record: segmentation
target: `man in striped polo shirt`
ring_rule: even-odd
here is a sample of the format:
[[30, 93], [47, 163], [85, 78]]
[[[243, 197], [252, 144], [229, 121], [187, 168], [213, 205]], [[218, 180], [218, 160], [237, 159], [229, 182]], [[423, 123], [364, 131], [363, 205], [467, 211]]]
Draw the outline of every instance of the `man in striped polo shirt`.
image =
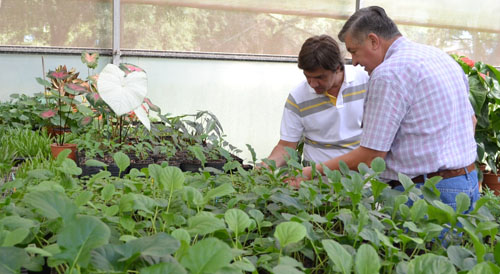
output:
[[[387, 168], [379, 177], [397, 189], [403, 189], [398, 180], [398, 173], [406, 174], [420, 187], [428, 177], [440, 176], [444, 179], [435, 185], [440, 192], [442, 202], [456, 208], [455, 198], [460, 192], [469, 195], [471, 207], [479, 197], [477, 175], [474, 167], [477, 146], [474, 137], [475, 116], [468, 98], [468, 81], [462, 69], [449, 55], [436, 48], [412, 42], [403, 37], [395, 24], [381, 7], [373, 6], [359, 10], [347, 20], [339, 35], [339, 39], [345, 42], [347, 49], [352, 55], [353, 64], [363, 65], [370, 75], [370, 79], [364, 107], [363, 130], [360, 146], [345, 155], [323, 162], [330, 169], [339, 169], [338, 163], [342, 160], [354, 171], [360, 162], [369, 163], [378, 156], [385, 159]], [[309, 179], [311, 172], [310, 168], [304, 168], [303, 175]], [[294, 180], [291, 184], [298, 186], [299, 180]], [[323, 170], [319, 165], [318, 170]]]
[[321, 162], [346, 153], [359, 146], [361, 135], [361, 124], [364, 98], [366, 93], [366, 87], [369, 77], [362, 67], [358, 66], [345, 65], [338, 45], [334, 39], [328, 35], [312, 36], [304, 42], [298, 57], [298, 67], [303, 70], [306, 79], [297, 86], [288, 96], [283, 113], [280, 134], [280, 140], [267, 159], [275, 161], [277, 166], [285, 165], [286, 146], [295, 149], [300, 139], [304, 136], [304, 143], [303, 156], [305, 161], [314, 162]]

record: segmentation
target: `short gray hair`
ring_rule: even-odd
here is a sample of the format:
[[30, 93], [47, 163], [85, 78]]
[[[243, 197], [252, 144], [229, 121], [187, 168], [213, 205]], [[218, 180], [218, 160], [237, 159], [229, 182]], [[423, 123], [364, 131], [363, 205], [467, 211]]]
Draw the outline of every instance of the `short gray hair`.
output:
[[348, 32], [351, 33], [352, 37], [358, 40], [362, 40], [368, 33], [373, 33], [385, 39], [390, 39], [401, 34], [393, 20], [388, 17], [383, 8], [376, 6], [372, 6], [360, 9], [353, 14], [346, 22], [338, 35], [339, 41], [345, 42], [345, 37]]

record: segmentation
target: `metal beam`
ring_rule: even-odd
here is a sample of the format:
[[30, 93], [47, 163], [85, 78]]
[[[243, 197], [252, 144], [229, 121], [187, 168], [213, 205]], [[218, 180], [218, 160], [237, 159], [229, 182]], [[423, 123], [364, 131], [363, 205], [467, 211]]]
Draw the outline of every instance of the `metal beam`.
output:
[[113, 37], [112, 60], [113, 64], [117, 65], [120, 63], [120, 59], [121, 51], [120, 53], [121, 39], [121, 9], [120, 0], [113, 0]]

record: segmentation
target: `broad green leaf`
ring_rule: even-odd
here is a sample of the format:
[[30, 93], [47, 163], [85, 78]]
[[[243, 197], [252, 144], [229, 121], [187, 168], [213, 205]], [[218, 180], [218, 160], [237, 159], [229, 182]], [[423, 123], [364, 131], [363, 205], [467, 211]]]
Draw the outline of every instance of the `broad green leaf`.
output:
[[277, 274], [301, 274], [305, 272], [300, 271], [294, 267], [289, 265], [287, 265], [279, 264], [272, 269], [272, 273]]
[[115, 216], [119, 211], [119, 206], [117, 205], [113, 205], [111, 206], [106, 208], [104, 212], [106, 216], [110, 216], [108, 217]]
[[76, 219], [65, 226], [63, 228], [57, 236], [57, 242], [61, 249], [61, 253], [55, 255], [54, 257], [65, 260], [73, 269], [77, 264], [85, 268], [88, 264], [90, 259], [91, 251], [95, 248], [107, 244], [110, 237], [110, 228], [96, 217], [88, 216], [78, 216]]
[[349, 175], [350, 171], [348, 166], [347, 165], [344, 161], [339, 161], [339, 169], [341, 173], [345, 176]]
[[474, 258], [474, 254], [469, 250], [463, 247], [459, 246], [449, 246], [446, 251], [447, 251], [447, 255], [450, 260], [454, 265], [458, 267], [458, 269], [465, 270], [467, 269], [465, 263], [467, 258]]
[[53, 85], [50, 82], [39, 77], [37, 77], [36, 80], [38, 83], [46, 87], [50, 88]]
[[477, 262], [480, 263], [484, 261], [484, 257], [486, 253], [487, 250], [486, 247], [480, 240], [475, 233], [466, 227], [464, 227], [464, 229], [468, 234], [473, 244], [477, 259]]
[[48, 170], [44, 169], [34, 169], [27, 172], [29, 178], [33, 178], [42, 180], [46, 180], [53, 177], [54, 175], [54, 173]]
[[371, 163], [371, 167], [375, 172], [379, 173], [383, 172], [386, 168], [386, 165], [384, 160], [380, 157], [376, 157]]
[[130, 165], [130, 160], [128, 156], [124, 153], [119, 151], [120, 152], [116, 152], [113, 156], [113, 158], [116, 164], [120, 170], [120, 173], [123, 173]]
[[229, 265], [233, 257], [229, 246], [220, 240], [215, 238], [206, 238], [197, 243], [189, 249], [185, 257], [183, 257], [181, 263], [185, 268], [189, 269], [191, 273], [201, 274], [202, 273], [214, 273], [223, 267]]
[[75, 203], [78, 207], [83, 205], [90, 201], [92, 199], [93, 195], [94, 194], [90, 191], [82, 191], [76, 198], [74, 201], [75, 201]]
[[205, 235], [221, 229], [224, 229], [225, 227], [224, 221], [213, 216], [198, 215], [188, 218], [188, 230], [191, 235], [199, 234], [201, 235]]
[[440, 274], [444, 273], [451, 274], [457, 273], [452, 263], [445, 257], [430, 253], [429, 253], [419, 256], [412, 260], [408, 264], [408, 274]]
[[303, 210], [305, 209], [298, 199], [286, 194], [278, 192], [275, 192], [270, 198], [271, 200], [282, 203], [287, 206], [291, 206], [299, 210]]
[[142, 210], [149, 213], [153, 214], [155, 212], [153, 212], [156, 206], [158, 206], [158, 203], [153, 199], [148, 196], [140, 194], [134, 194], [134, 209], [137, 210]]
[[168, 273], [183, 274], [187, 273], [184, 267], [183, 267], [177, 263], [171, 262], [165, 262], [163, 263], [156, 264], [154, 265], [146, 268], [142, 268], [140, 271], [141, 274], [163, 274]]
[[199, 190], [193, 187], [187, 186], [183, 188], [183, 198], [189, 205], [202, 206], [204, 201], [203, 200], [203, 196]]
[[25, 248], [26, 251], [32, 254], [36, 254], [40, 255], [44, 257], [49, 257], [53, 256], [53, 254], [43, 249], [33, 246], [29, 246]]
[[467, 274], [496, 274], [500, 273], [496, 270], [492, 269], [492, 268], [488, 262], [483, 262], [474, 266]]
[[195, 157], [199, 160], [200, 160], [202, 166], [205, 166], [206, 160], [206, 158], [203, 152], [203, 148], [201, 146], [197, 145], [193, 146], [189, 146], [188, 149], [191, 153], [193, 153]]
[[372, 192], [375, 200], [376, 199], [377, 199], [385, 188], [389, 187], [389, 185], [385, 183], [380, 182], [375, 180], [372, 180], [371, 183]]
[[161, 257], [172, 254], [179, 248], [180, 244], [178, 240], [171, 236], [163, 232], [150, 236], [144, 237], [129, 241], [126, 243], [123, 249], [124, 255], [124, 259], [128, 259], [139, 254], [142, 256], [148, 256]]
[[5, 238], [1, 246], [6, 247], [13, 246], [20, 243], [28, 236], [30, 232], [28, 229], [21, 227], [7, 233]]
[[20, 273], [20, 268], [24, 265], [29, 262], [29, 257], [25, 250], [15, 247], [0, 247], [0, 273], [5, 274], [15, 274]]
[[111, 199], [114, 194], [116, 189], [115, 188], [114, 184], [110, 183], [109, 183], [105, 185], [101, 192], [101, 196], [103, 200], [107, 202], [108, 201]]
[[251, 261], [244, 257], [243, 256], [242, 260], [237, 260], [231, 264], [234, 266], [235, 266], [242, 271], [251, 272], [255, 271], [256, 269], [254, 265]]
[[78, 111], [82, 113], [85, 116], [93, 116], [94, 114], [94, 112], [88, 107], [82, 104], [81, 104], [77, 105], [77, 107]]
[[469, 209], [470, 205], [470, 199], [468, 195], [462, 192], [461, 192], [455, 197], [456, 203], [456, 209], [457, 207], [456, 213], [462, 214], [464, 212]]
[[39, 192], [29, 193], [24, 196], [24, 202], [29, 205], [36, 210], [45, 217], [52, 219], [56, 218], [61, 217], [66, 221], [68, 221], [75, 217], [77, 212], [77, 208], [73, 202], [64, 194], [59, 192], [47, 191], [41, 191]]
[[186, 244], [190, 244], [191, 240], [191, 236], [189, 234], [185, 229], [180, 228], [175, 230], [170, 235], [181, 242], [185, 242]]
[[19, 216], [15, 215], [11, 215], [13, 216], [7, 216], [0, 219], [0, 226], [3, 225], [6, 229], [11, 230], [13, 230], [19, 228], [24, 228], [29, 230], [37, 225], [37, 222], [34, 220], [23, 218]]
[[428, 206], [426, 202], [424, 200], [420, 199], [421, 200], [417, 200], [413, 205], [410, 210], [411, 219], [415, 222], [417, 222], [423, 218], [427, 212], [427, 208]]
[[366, 244], [362, 244], [358, 250], [355, 257], [355, 263], [354, 267], [356, 273], [361, 274], [365, 274], [378, 273], [381, 266], [380, 259], [375, 249], [370, 245]]
[[234, 208], [226, 211], [224, 215], [226, 223], [228, 224], [229, 229], [231, 229], [236, 235], [240, 235], [242, 233], [250, 226], [251, 222], [249, 216], [243, 211], [239, 209]]
[[400, 181], [404, 188], [406, 190], [410, 189], [414, 184], [412, 180], [406, 175], [401, 173], [398, 173], [398, 180]]
[[231, 184], [227, 183], [225, 183], [215, 188], [208, 191], [204, 197], [204, 203], [205, 203], [215, 198], [216, 197], [220, 197], [228, 195], [234, 192], [236, 192], [235, 191]]
[[500, 264], [500, 242], [497, 242], [495, 245], [494, 250], [494, 255], [495, 261], [499, 266]]
[[86, 166], [95, 167], [105, 167], [109, 166], [105, 163], [97, 160], [91, 159], [87, 160], [86, 160], [85, 164]]
[[161, 189], [165, 189], [166, 188], [167, 180], [166, 173], [165, 169], [160, 166], [161, 165], [154, 164], [150, 164], [148, 167], [149, 173], [150, 175], [153, 179], [153, 183], [157, 185], [161, 186]]
[[257, 223], [261, 223], [264, 219], [264, 217], [263, 213], [259, 210], [255, 209], [251, 209], [249, 212], [249, 215], [253, 217], [251, 218], [254, 218]]
[[341, 273], [348, 274], [346, 273], [351, 273], [353, 259], [350, 253], [341, 245], [337, 242], [333, 240], [321, 240], [322, 244], [328, 256], [332, 261], [336, 267], [340, 269]]
[[280, 244], [281, 248], [283, 248], [289, 244], [298, 242], [302, 240], [306, 235], [306, 228], [302, 224], [295, 222], [283, 222], [276, 226], [276, 230], [273, 237], [277, 238]]
[[122, 260], [124, 251], [124, 245], [116, 245], [108, 244], [96, 248], [92, 251], [91, 256], [91, 263], [96, 269], [106, 273], [123, 272], [125, 272], [126, 268], [127, 262]]
[[180, 169], [176, 167], [172, 167], [168, 166], [164, 168], [166, 176], [166, 189], [170, 191], [179, 190], [183, 188], [184, 181], [185, 181], [184, 175]]
[[66, 158], [62, 163], [60, 167], [57, 167], [57, 171], [58, 170], [66, 174], [73, 175], [81, 175], [82, 173], [82, 169], [76, 165], [76, 164], [73, 160]]

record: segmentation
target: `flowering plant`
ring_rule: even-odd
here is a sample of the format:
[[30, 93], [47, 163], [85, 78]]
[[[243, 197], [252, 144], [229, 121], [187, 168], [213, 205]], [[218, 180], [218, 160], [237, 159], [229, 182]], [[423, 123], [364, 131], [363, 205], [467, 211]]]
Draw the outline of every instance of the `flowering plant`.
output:
[[[92, 115], [92, 111], [88, 107], [81, 103], [80, 95], [86, 94], [89, 90], [88, 83], [78, 78], [79, 73], [76, 72], [75, 69], [68, 70], [65, 66], [60, 66], [53, 71], [48, 71], [47, 76], [50, 80], [50, 82], [44, 79], [37, 78], [38, 82], [46, 87], [45, 103], [46, 109], [40, 113], [40, 117], [49, 121], [54, 126], [56, 130], [62, 131], [66, 128], [71, 128], [72, 131], [77, 131], [82, 125], [86, 125], [90, 121], [84, 117]], [[64, 145], [64, 134], [57, 135], [57, 145]]]
[[469, 98], [474, 110], [477, 120], [477, 124], [475, 130], [475, 137], [477, 144], [478, 160], [482, 163], [486, 164], [495, 174], [500, 167], [500, 97], [500, 72], [494, 67], [479, 61], [475, 62], [465, 56], [451, 55], [460, 65], [468, 78], [469, 88]]

